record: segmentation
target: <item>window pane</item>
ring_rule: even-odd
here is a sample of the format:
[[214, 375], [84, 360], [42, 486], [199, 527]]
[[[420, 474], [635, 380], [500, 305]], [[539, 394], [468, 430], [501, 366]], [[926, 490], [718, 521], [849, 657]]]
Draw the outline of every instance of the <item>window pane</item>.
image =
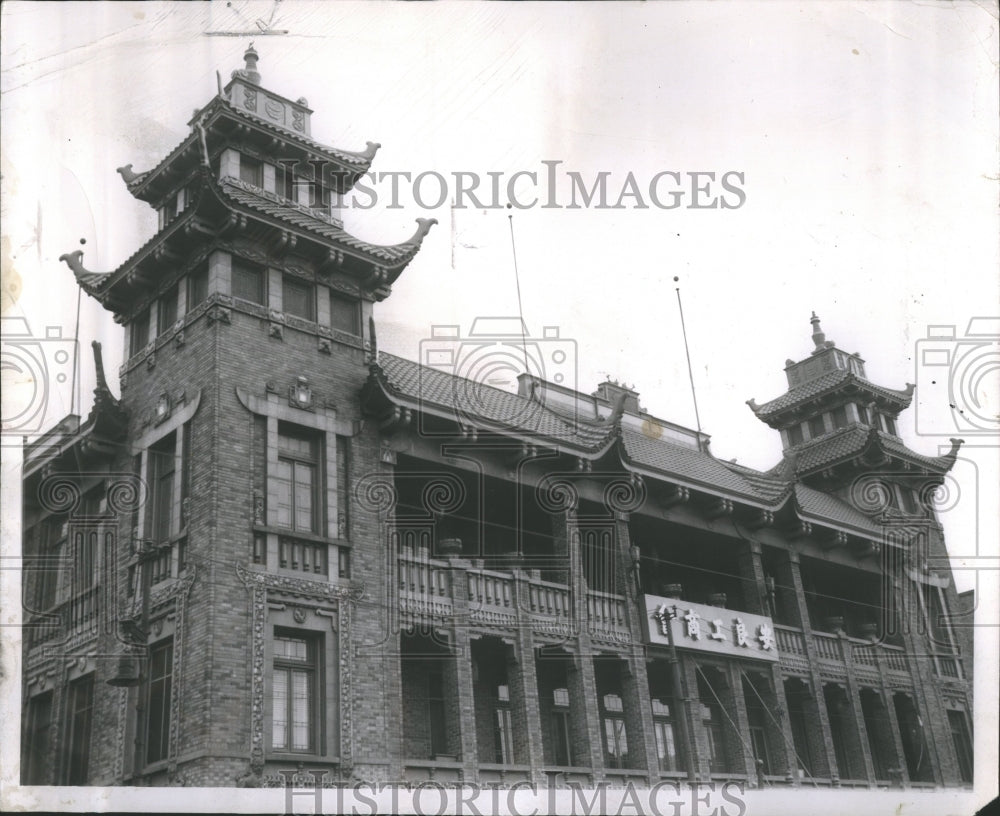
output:
[[149, 341], [149, 309], [143, 311], [133, 319], [131, 326], [130, 353], [134, 355], [143, 349]]
[[359, 303], [349, 298], [342, 296], [331, 291], [330, 301], [331, 323], [331, 328], [356, 336], [360, 335], [360, 316]]
[[237, 298], [260, 304], [264, 303], [263, 290], [263, 284], [264, 276], [261, 268], [234, 258], [232, 262], [232, 295]]
[[293, 689], [292, 710], [293, 722], [293, 731], [292, 746], [294, 750], [307, 750], [311, 747], [310, 730], [310, 721], [311, 717], [310, 706], [311, 691], [310, 686], [311, 677], [308, 673], [301, 671], [292, 672]]
[[93, 675], [89, 675], [72, 683], [70, 687], [67, 784], [74, 785], [82, 785], [87, 784], [91, 730], [91, 718], [93, 703]]
[[158, 335], [162, 335], [171, 328], [177, 319], [178, 313], [178, 287], [175, 285], [165, 293], [158, 301], [158, 312], [157, 329]]
[[189, 275], [188, 279], [187, 298], [187, 309], [189, 312], [197, 305], [206, 299], [208, 294], [208, 264], [203, 264]]
[[295, 530], [312, 531], [314, 527], [313, 516], [314, 466], [295, 462], [294, 469], [295, 474], [294, 478], [295, 486], [294, 500], [295, 510]]
[[313, 320], [312, 293], [312, 285], [285, 278], [283, 282], [283, 312], [308, 320]]
[[240, 155], [240, 179], [243, 181], [258, 187], [262, 187], [262, 167], [261, 162], [246, 155]]
[[172, 679], [172, 642], [153, 648], [150, 658], [150, 674], [147, 713], [147, 762], [152, 763], [166, 758], [169, 750], [169, 719]]
[[273, 711], [272, 744], [275, 749], [288, 748], [287, 734], [288, 688], [288, 676], [287, 671], [275, 669], [273, 677], [273, 688], [272, 705]]

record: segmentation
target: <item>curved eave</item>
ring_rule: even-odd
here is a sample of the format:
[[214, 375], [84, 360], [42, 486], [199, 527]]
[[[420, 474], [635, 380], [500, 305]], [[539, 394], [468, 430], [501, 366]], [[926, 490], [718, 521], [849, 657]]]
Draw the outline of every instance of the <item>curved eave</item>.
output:
[[[915, 386], [908, 383], [903, 390], [890, 389], [878, 386], [849, 372], [844, 372], [842, 377], [836, 380], [828, 387], [814, 393], [807, 390], [809, 382], [793, 390], [762, 405], [758, 405], [752, 398], [747, 403], [756, 417], [772, 427], [780, 428], [784, 423], [795, 418], [808, 406], [823, 402], [832, 397], [846, 392], [851, 398], [856, 400], [858, 394], [864, 395], [881, 407], [890, 409], [892, 414], [896, 415], [909, 407], [912, 401]], [[800, 391], [802, 395], [797, 395], [795, 391]]]
[[[111, 272], [97, 273], [86, 269], [82, 264], [83, 252], [79, 250], [59, 257], [69, 266], [81, 288], [108, 309], [117, 313], [125, 312], [138, 290], [150, 290], [159, 284], [151, 281], [140, 268], [151, 259], [155, 259], [161, 267], [170, 268], [175, 266], [178, 256], [173, 254], [168, 246], [170, 239], [180, 233], [188, 236], [193, 232], [205, 232], [210, 229], [198, 220], [197, 215], [202, 198], [200, 189], [197, 199], [166, 226], [151, 237], [124, 262]], [[209, 174], [203, 171], [203, 178]]]
[[276, 149], [296, 148], [301, 154], [296, 161], [315, 160], [328, 162], [342, 170], [349, 183], [339, 192], [347, 193], [362, 175], [368, 171], [381, 144], [369, 141], [364, 151], [349, 151], [323, 145], [300, 133], [244, 112], [224, 98], [217, 95], [194, 116], [189, 123], [192, 131], [151, 170], [135, 173], [130, 164], [118, 169], [131, 195], [137, 199], [149, 203], [157, 202], [167, 191], [160, 183], [165, 175], [183, 155], [199, 149], [198, 123], [205, 129], [207, 138], [214, 142], [218, 139], [227, 144], [232, 138], [232, 132], [213, 132], [213, 128], [227, 119], [237, 125], [255, 128]]
[[[612, 449], [618, 436], [617, 427], [608, 429], [604, 437], [589, 445], [574, 440], [569, 437], [559, 438], [529, 429], [506, 426], [502, 423], [488, 418], [470, 416], [469, 421], [478, 423], [471, 426], [475, 430], [506, 437], [525, 443], [547, 448], [556, 452], [568, 454], [591, 461], [596, 461]], [[373, 404], [381, 398], [384, 407], [395, 406], [407, 409], [415, 415], [422, 414], [459, 425], [455, 408], [421, 398], [416, 398], [396, 388], [380, 365], [373, 363], [369, 365], [370, 375], [363, 389], [363, 403], [371, 410], [378, 407]]]
[[439, 222], [435, 219], [418, 218], [416, 231], [404, 242], [394, 245], [380, 245], [367, 242], [350, 235], [338, 222], [319, 217], [307, 209], [236, 179], [227, 177], [220, 182], [212, 178], [209, 187], [223, 206], [281, 230], [294, 230], [299, 236], [315, 242], [323, 249], [333, 248], [375, 269], [366, 285], [373, 290], [383, 286], [391, 286], [416, 255], [431, 227]]
[[645, 478], [651, 478], [664, 483], [681, 486], [703, 494], [732, 500], [757, 510], [780, 511], [789, 498], [790, 491], [774, 501], [769, 501], [760, 496], [726, 488], [714, 483], [693, 478], [689, 476], [637, 462], [629, 456], [623, 443], [617, 448], [624, 468]]
[[801, 456], [803, 448], [796, 449], [796, 477], [803, 478], [828, 471], [834, 471], [845, 465], [854, 467], [860, 464], [872, 467], [882, 467], [895, 464], [907, 471], [942, 477], [953, 467], [963, 440], [951, 439], [951, 448], [946, 454], [935, 457], [924, 456], [911, 450], [900, 440], [872, 428], [866, 437], [862, 438], [854, 449], [846, 451], [835, 457], [812, 464], [803, 464]]
[[[208, 168], [202, 165], [198, 190], [194, 201], [115, 270], [108, 273], [96, 273], [85, 268], [82, 263], [83, 252], [79, 250], [60, 257], [72, 270], [80, 287], [107, 308], [121, 314], [141, 291], [149, 291], [159, 285], [159, 280], [143, 270], [152, 259], [159, 267], [176, 268], [178, 255], [171, 252], [169, 245], [174, 236], [197, 234], [215, 238], [232, 229], [246, 226], [250, 221], [275, 230], [280, 235], [293, 235], [315, 245], [317, 257], [351, 258], [361, 287], [377, 300], [389, 295], [391, 286], [418, 252], [423, 240], [437, 219], [417, 219], [417, 229], [408, 240], [398, 245], [380, 246], [356, 239], [337, 225], [275, 198], [269, 209], [284, 211], [280, 214], [268, 212], [263, 191], [249, 192], [239, 196], [227, 191], [214, 177]], [[215, 212], [204, 212], [215, 204]]]

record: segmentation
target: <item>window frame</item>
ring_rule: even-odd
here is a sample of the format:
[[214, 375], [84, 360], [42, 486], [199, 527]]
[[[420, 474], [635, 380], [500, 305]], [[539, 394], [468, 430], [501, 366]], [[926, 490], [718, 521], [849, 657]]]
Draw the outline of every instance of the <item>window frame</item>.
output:
[[[321, 433], [283, 422], [278, 422], [277, 467], [273, 477], [277, 486], [276, 496], [277, 508], [275, 519], [276, 526], [294, 532], [323, 535], [325, 511], [323, 496], [325, 489], [323, 451], [325, 446]], [[299, 492], [297, 478], [300, 467], [312, 469], [311, 483], [308, 487], [309, 504], [309, 524], [305, 527], [299, 526], [297, 499], [304, 494]], [[283, 524], [280, 516], [282, 509], [282, 485], [287, 485], [288, 506], [288, 524]], [[283, 439], [307, 443], [309, 447], [309, 453], [305, 454], [283, 444]], [[282, 476], [282, 466], [289, 468], [290, 479]]]
[[492, 697], [494, 715], [493, 719], [494, 727], [494, 754], [497, 764], [509, 766], [515, 764], [516, 753], [515, 748], [515, 739], [511, 706], [509, 680], [494, 686]]
[[46, 783], [47, 770], [51, 772], [46, 758], [51, 757], [53, 716], [55, 711], [54, 690], [50, 689], [26, 699], [25, 728], [22, 737], [21, 766], [21, 775], [20, 780], [22, 785], [41, 785]]
[[[355, 337], [360, 337], [362, 333], [362, 326], [361, 301], [329, 287], [329, 303], [330, 325], [331, 329]], [[351, 313], [350, 325], [345, 325], [341, 320], [347, 313], [349, 306]], [[339, 303], [339, 308], [334, 306]]]
[[[271, 714], [270, 746], [272, 751], [287, 754], [316, 756], [322, 753], [321, 737], [322, 709], [323, 667], [322, 646], [317, 635], [307, 630], [303, 630], [275, 627], [272, 635], [271, 678], [270, 696]], [[293, 744], [295, 727], [295, 698], [292, 681], [293, 672], [301, 672], [307, 678], [307, 689], [306, 693], [307, 711], [306, 724], [308, 731], [306, 747], [297, 747]], [[275, 743], [275, 731], [278, 721], [275, 716], [278, 704], [276, 679], [281, 672], [289, 679], [285, 686], [285, 744], [279, 745]], [[305, 645], [305, 659], [301, 661], [278, 655], [275, 646], [280, 641], [298, 642]]]
[[178, 468], [177, 441], [177, 430], [168, 433], [148, 448], [147, 476], [150, 488], [149, 497], [149, 510], [146, 520], [146, 537], [159, 544], [169, 541], [177, 532], [174, 522], [175, 516], [174, 510], [179, 500], [176, 481]]
[[179, 313], [179, 283], [174, 283], [157, 300], [157, 337], [159, 338], [172, 329], [178, 319]]
[[129, 325], [129, 343], [130, 357], [138, 354], [148, 346], [150, 341], [150, 333], [151, 323], [150, 308], [146, 307], [134, 316]]
[[[75, 786], [86, 785], [89, 776], [90, 750], [93, 732], [94, 694], [95, 688], [94, 673], [92, 672], [71, 681], [67, 688], [66, 717], [66, 737], [64, 746], [65, 776], [66, 784]], [[84, 704], [80, 705], [82, 695]]]
[[[612, 691], [599, 696], [599, 706], [601, 723], [602, 743], [605, 767], [615, 769], [625, 769], [630, 767], [629, 762], [630, 754], [626, 721], [624, 711], [624, 700], [622, 695]], [[617, 699], [619, 708], [608, 706], [611, 698]]]
[[209, 298], [209, 266], [207, 261], [200, 264], [187, 275], [186, 286], [186, 311], [190, 313], [193, 309]]
[[[267, 306], [267, 271], [264, 266], [247, 261], [235, 255], [231, 257], [230, 276], [230, 285], [233, 298], [262, 306]], [[247, 289], [243, 288], [242, 283], [248, 281], [251, 276], [256, 280], [256, 290], [253, 297], [246, 297]], [[237, 284], [238, 278], [241, 282], [241, 291], [237, 291]]]
[[243, 182], [263, 190], [264, 166], [264, 162], [240, 151], [239, 156], [239, 179]]
[[[145, 692], [145, 710], [142, 749], [143, 766], [148, 766], [165, 761], [170, 758], [170, 715], [173, 691], [174, 653], [174, 640], [172, 636], [150, 645], [147, 663], [147, 676]], [[165, 668], [159, 675], [154, 676], [154, 663], [157, 655], [166, 651]], [[153, 752], [153, 741], [154, 733], [159, 736], [157, 753]], [[154, 715], [158, 715], [158, 730], [154, 732], [153, 727]]]
[[[282, 274], [282, 311], [288, 315], [312, 322], [316, 322], [316, 308], [315, 285], [287, 274]], [[305, 311], [296, 311], [289, 308], [289, 299], [288, 295], [290, 290], [298, 290], [305, 297]]]
[[[683, 761], [677, 736], [677, 720], [675, 714], [675, 701], [671, 698], [662, 695], [651, 699], [654, 734], [659, 770], [666, 773], [677, 772], [682, 770]], [[668, 743], [672, 750], [666, 751]], [[661, 707], [659, 711], [657, 705]]]
[[[574, 763], [574, 755], [573, 751], [571, 709], [568, 688], [564, 686], [552, 689], [552, 701], [550, 715], [554, 765], [561, 767], [572, 767]], [[559, 693], [564, 692], [565, 697]]]

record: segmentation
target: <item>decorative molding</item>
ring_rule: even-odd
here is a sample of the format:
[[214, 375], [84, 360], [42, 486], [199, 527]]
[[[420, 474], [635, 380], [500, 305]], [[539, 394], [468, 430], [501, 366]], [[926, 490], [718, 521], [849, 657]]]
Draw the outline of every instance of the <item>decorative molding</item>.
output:
[[169, 418], [145, 433], [133, 442], [130, 448], [130, 455], [134, 456], [147, 449], [169, 433], [175, 430], [184, 424], [194, 416], [198, 409], [202, 393], [200, 388], [191, 399], [187, 400], [186, 392], [182, 393], [173, 407]]
[[350, 437], [355, 436], [355, 428], [353, 423], [336, 419], [336, 410], [327, 403], [323, 404], [318, 400], [312, 410], [305, 411], [291, 406], [288, 399], [289, 390], [285, 392], [286, 398], [282, 399], [277, 392], [277, 385], [269, 381], [265, 386], [265, 396], [258, 396], [238, 386], [234, 389], [240, 404], [253, 414], [269, 417], [341, 436]]

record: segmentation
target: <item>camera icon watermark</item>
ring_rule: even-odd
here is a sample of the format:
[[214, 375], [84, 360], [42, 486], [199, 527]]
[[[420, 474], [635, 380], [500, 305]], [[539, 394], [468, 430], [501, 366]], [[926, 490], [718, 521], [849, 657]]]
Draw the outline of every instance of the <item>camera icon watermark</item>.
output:
[[[955, 325], [928, 325], [927, 337], [916, 342], [916, 392], [915, 421], [916, 433], [926, 436], [951, 436], [957, 432], [965, 435], [1000, 436], [1000, 317], [972, 317], [963, 336], [958, 336]], [[945, 407], [951, 419], [945, 418]]]
[[62, 336], [62, 326], [46, 326], [44, 336], [33, 336], [26, 320], [19, 317], [3, 317], [0, 326], [2, 341], [0, 347], [0, 373], [2, 377], [2, 399], [0, 403], [0, 434], [23, 436], [41, 432], [45, 423], [49, 396], [52, 388], [69, 383], [72, 377], [77, 341]]
[[519, 317], [479, 317], [474, 320], [467, 336], [455, 325], [432, 326], [432, 336], [420, 342], [420, 367], [419, 399], [429, 410], [421, 412], [421, 432], [427, 435], [454, 436], [454, 429], [441, 422], [437, 415], [443, 407], [451, 419], [464, 426], [497, 430], [511, 429], [550, 436], [569, 436], [576, 431], [578, 410], [575, 396], [578, 369], [576, 341], [561, 337], [558, 326], [544, 326], [541, 338], [531, 336]]

